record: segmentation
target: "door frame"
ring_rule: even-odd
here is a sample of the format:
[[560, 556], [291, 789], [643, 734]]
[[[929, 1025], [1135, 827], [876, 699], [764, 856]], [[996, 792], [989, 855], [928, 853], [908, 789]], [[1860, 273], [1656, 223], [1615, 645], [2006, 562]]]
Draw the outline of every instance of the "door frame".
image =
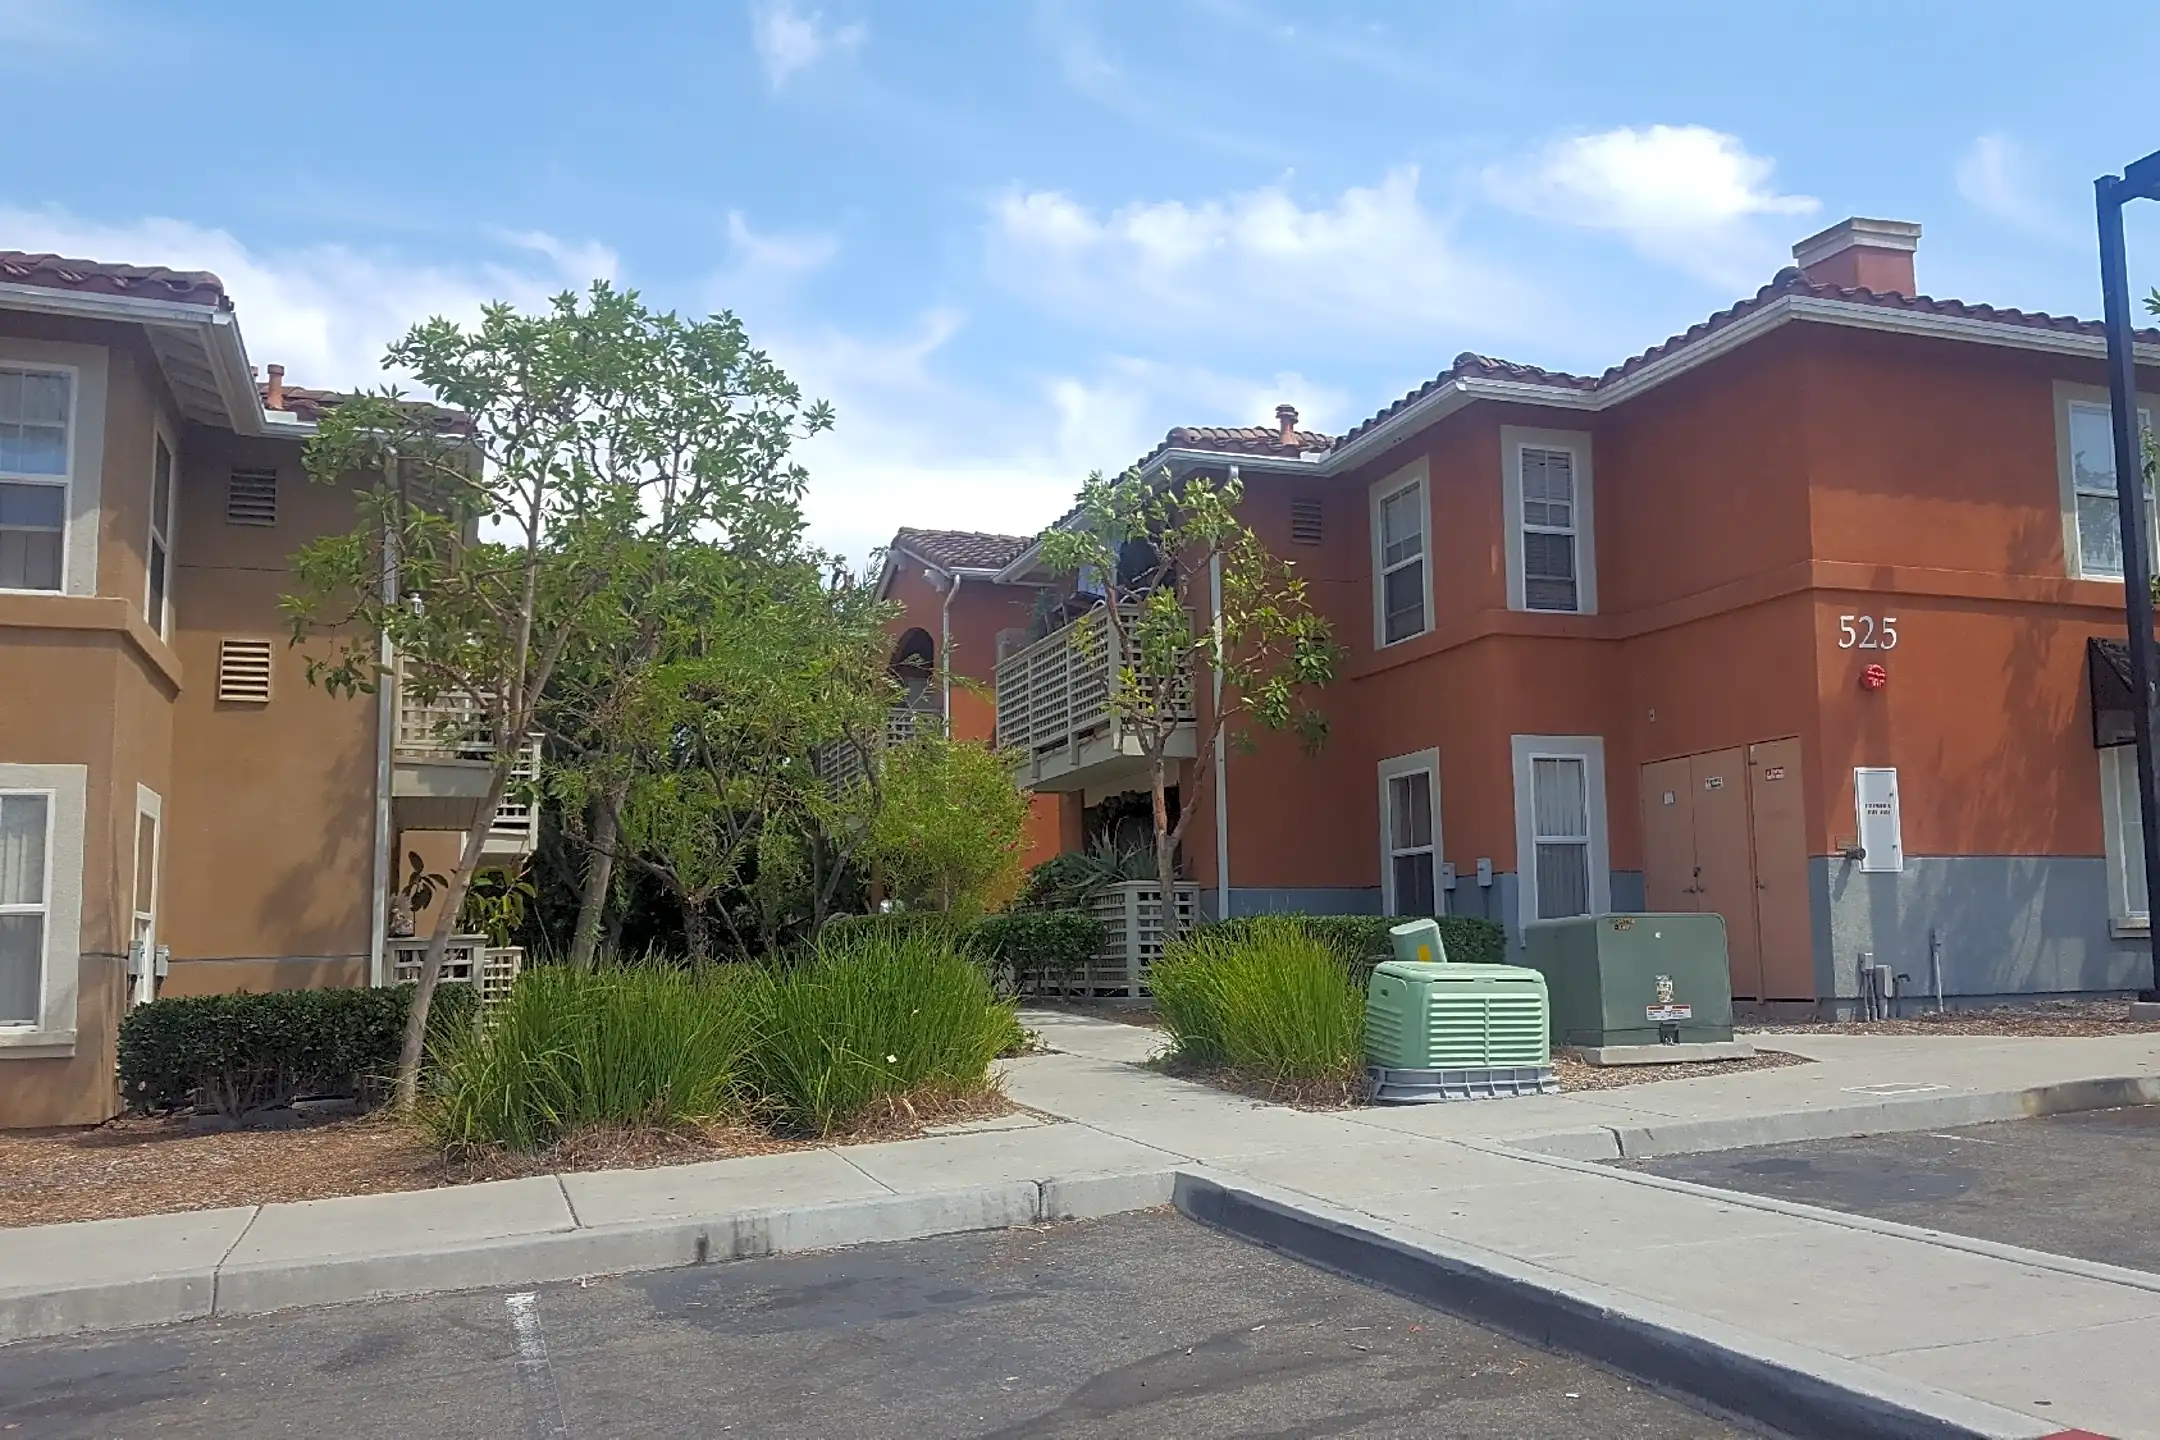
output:
[[[136, 821], [132, 839], [130, 948], [139, 940], [143, 946], [140, 968], [130, 987], [131, 1003], [145, 1003], [157, 997], [156, 955], [161, 891], [162, 858], [165, 836], [161, 795], [138, 782], [135, 807]], [[137, 907], [142, 894], [141, 860], [142, 852], [142, 827], [146, 818], [152, 823], [148, 911]], [[135, 930], [147, 920], [139, 936]]]

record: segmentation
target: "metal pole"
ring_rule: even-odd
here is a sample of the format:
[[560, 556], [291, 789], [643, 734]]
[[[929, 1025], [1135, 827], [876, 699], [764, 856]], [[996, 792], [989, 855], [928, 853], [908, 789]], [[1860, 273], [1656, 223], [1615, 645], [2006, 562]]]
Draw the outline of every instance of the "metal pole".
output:
[[[2133, 698], [2133, 715], [2149, 918], [2160, 895], [2160, 791], [2156, 791], [2154, 744], [2156, 667], [2150, 545], [2144, 495], [2142, 454], [2136, 416], [2137, 383], [2122, 211], [2126, 199], [2135, 197], [2118, 177], [2104, 176], [2095, 182], [2116, 478], [2123, 558], [2124, 598]], [[2153, 969], [2148, 998], [2160, 998], [2160, 925], [2149, 925], [2148, 941]]]

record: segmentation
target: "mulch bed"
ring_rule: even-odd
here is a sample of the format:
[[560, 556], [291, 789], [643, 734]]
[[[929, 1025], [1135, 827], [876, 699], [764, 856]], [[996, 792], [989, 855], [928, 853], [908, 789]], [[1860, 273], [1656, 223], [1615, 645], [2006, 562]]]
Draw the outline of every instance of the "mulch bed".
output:
[[[1935, 1013], [1929, 1011], [1881, 1021], [1794, 1021], [1771, 1023], [1743, 1022], [1742, 1029], [1749, 1033], [1803, 1035], [1824, 1034], [2040, 1037], [2079, 1037], [2160, 1032], [2160, 1020], [2131, 1021], [2126, 1000], [2057, 999], [2021, 1004]], [[1932, 1003], [1913, 996], [1902, 1003], [1911, 1006]]]
[[94, 1128], [0, 1132], [0, 1227], [116, 1218], [157, 1213], [413, 1190], [568, 1171], [652, 1167], [918, 1136], [930, 1127], [998, 1117], [1021, 1109], [992, 1089], [978, 1095], [890, 1102], [843, 1132], [817, 1139], [781, 1138], [753, 1125], [729, 1124], [698, 1131], [643, 1129], [582, 1131], [534, 1154], [496, 1153], [470, 1160], [448, 1160], [415, 1128], [383, 1114], [327, 1120], [294, 1128], [216, 1132], [194, 1129], [184, 1117], [125, 1117]]
[[[1266, 1101], [1305, 1110], [1336, 1111], [1365, 1105], [1365, 1081], [1362, 1071], [1350, 1076], [1302, 1082], [1283, 1082], [1233, 1067], [1196, 1065], [1166, 1057], [1150, 1065], [1162, 1073]], [[1555, 1053], [1552, 1063], [1564, 1093], [1608, 1090], [1660, 1081], [1685, 1079], [1813, 1063], [1805, 1057], [1780, 1051], [1759, 1050], [1754, 1056], [1742, 1059], [1649, 1066], [1594, 1067], [1563, 1053]]]

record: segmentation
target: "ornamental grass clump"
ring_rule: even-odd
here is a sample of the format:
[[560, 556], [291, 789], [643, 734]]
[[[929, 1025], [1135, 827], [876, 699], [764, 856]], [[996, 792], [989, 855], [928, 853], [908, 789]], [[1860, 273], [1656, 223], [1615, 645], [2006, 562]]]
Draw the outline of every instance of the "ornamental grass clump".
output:
[[910, 1096], [946, 1098], [980, 1093], [990, 1086], [989, 1064], [1000, 1052], [1018, 1045], [1022, 1033], [1010, 1005], [1000, 1000], [982, 966], [943, 932], [922, 929], [859, 932], [822, 941], [796, 964], [765, 973], [749, 984], [755, 1016], [750, 1078], [764, 1120], [788, 1133], [822, 1135], [848, 1124], [882, 1101], [899, 1102]]
[[529, 1151], [544, 1148], [572, 1131], [596, 1127], [693, 1127], [739, 1114], [749, 1102], [744, 1085], [754, 1033], [751, 983], [724, 968], [693, 971], [646, 963], [587, 971], [553, 965], [526, 972], [478, 1026], [461, 1029], [438, 1045], [432, 1085], [421, 1117], [437, 1141], [453, 1156], [495, 1147]]
[[1153, 968], [1152, 983], [1157, 1010], [1173, 1040], [1173, 1063], [1184, 1068], [1231, 1071], [1231, 1077], [1287, 1098], [1340, 1103], [1354, 1096], [1363, 1070], [1364, 999], [1344, 958], [1292, 919], [1259, 916], [1230, 934], [1191, 933], [1172, 944]]

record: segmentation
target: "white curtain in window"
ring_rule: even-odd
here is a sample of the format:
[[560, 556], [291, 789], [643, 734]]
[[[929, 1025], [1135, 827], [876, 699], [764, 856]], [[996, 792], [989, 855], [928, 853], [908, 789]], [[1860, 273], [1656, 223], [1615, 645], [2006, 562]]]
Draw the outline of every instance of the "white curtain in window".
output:
[[1587, 796], [1584, 761], [1578, 757], [1537, 757], [1532, 760], [1533, 831], [1537, 917], [1550, 918], [1589, 913], [1591, 906]]
[[39, 1019], [46, 896], [45, 853], [49, 803], [40, 795], [0, 795], [0, 1024], [36, 1024]]
[[2142, 918], [2148, 916], [2149, 908], [2137, 772], [2134, 746], [2113, 746], [2100, 751], [2103, 779], [2108, 788], [2115, 833], [2109, 837], [2113, 855], [2122, 872], [2124, 893], [2123, 913], [2116, 918]]

